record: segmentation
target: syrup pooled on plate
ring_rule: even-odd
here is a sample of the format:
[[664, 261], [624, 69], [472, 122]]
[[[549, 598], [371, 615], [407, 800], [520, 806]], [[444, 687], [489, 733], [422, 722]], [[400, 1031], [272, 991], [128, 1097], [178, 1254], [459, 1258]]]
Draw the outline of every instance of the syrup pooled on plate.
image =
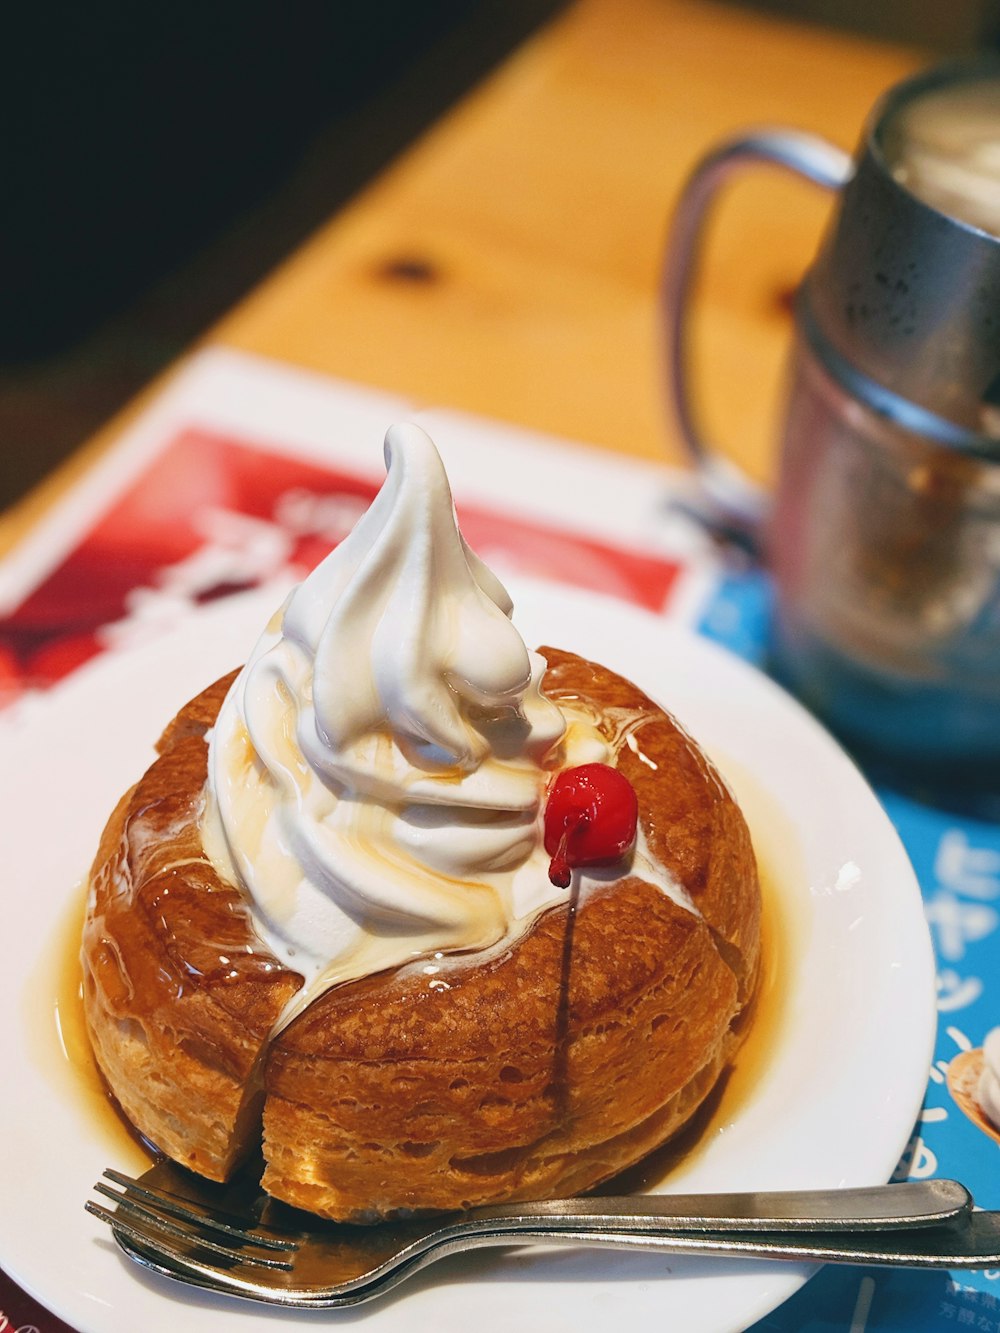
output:
[[110, 1164], [127, 1171], [141, 1172], [155, 1160], [156, 1154], [140, 1136], [120, 1108], [97, 1067], [88, 1038], [82, 1000], [82, 972], [80, 960], [80, 940], [85, 908], [85, 890], [80, 886], [52, 939], [51, 954], [28, 995], [29, 1024], [34, 1035], [32, 1047], [44, 1072], [61, 1100], [70, 1102], [104, 1146]]

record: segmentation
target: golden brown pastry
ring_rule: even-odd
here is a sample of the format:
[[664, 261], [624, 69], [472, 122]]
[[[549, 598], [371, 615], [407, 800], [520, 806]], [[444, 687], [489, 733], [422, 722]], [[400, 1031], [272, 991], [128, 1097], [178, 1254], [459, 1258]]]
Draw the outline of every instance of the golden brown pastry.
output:
[[760, 897], [753, 851], [743, 816], [716, 772], [692, 740], [633, 684], [573, 654], [546, 648], [545, 694], [592, 710], [638, 800], [640, 826], [651, 856], [689, 897], [697, 911], [688, 911], [655, 885], [627, 875], [542, 912], [524, 935], [483, 953], [446, 959], [431, 975], [418, 962], [332, 987], [272, 1038], [272, 1029], [302, 980], [261, 945], [239, 891], [222, 880], [206, 858], [199, 835], [209, 729], [232, 677], [219, 682], [184, 708], [160, 739], [160, 757], [114, 812], [94, 863], [83, 950], [87, 1023], [100, 1067], [131, 1121], [163, 1152], [207, 1176], [221, 1180], [257, 1141], [263, 1100], [264, 1187], [278, 1198], [328, 1217], [368, 1221], [403, 1211], [458, 1208], [489, 1201], [575, 1194], [622, 1170], [674, 1134], [701, 1104], [742, 1037], [741, 1019], [753, 997], [759, 965]]
[[173, 720], [158, 745], [161, 756], [117, 806], [104, 832], [91, 872], [82, 950], [84, 1008], [91, 1043], [100, 1068], [128, 1118], [158, 1149], [215, 1181], [225, 1179], [258, 1138], [263, 1085], [263, 1059], [274, 1023], [302, 981], [260, 948], [239, 890], [221, 881], [203, 854], [198, 824], [203, 800], [206, 747], [203, 737], [233, 677], [225, 678], [198, 697]]
[[565, 652], [530, 653], [513, 623], [508, 593], [462, 540], [441, 460], [421, 428], [407, 424], [387, 434], [388, 480], [356, 527], [286, 600], [236, 677], [219, 682], [185, 707], [160, 739], [161, 756], [113, 814], [93, 868], [83, 947], [86, 1015], [99, 1065], [130, 1119], [164, 1153], [212, 1178], [224, 1178], [263, 1135], [264, 1187], [278, 1198], [331, 1218], [357, 1220], [583, 1191], [628, 1166], [674, 1133], [703, 1101], [739, 1041], [758, 975], [760, 899], [753, 850], [740, 810], [697, 746], [637, 688], [604, 668]]

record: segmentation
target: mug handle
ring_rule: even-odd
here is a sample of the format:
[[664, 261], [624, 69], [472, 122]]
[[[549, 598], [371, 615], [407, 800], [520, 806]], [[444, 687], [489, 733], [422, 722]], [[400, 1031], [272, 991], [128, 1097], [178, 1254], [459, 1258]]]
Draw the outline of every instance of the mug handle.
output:
[[853, 175], [853, 161], [847, 153], [819, 137], [797, 131], [759, 130], [722, 142], [698, 163], [684, 186], [672, 221], [660, 291], [668, 347], [667, 364], [668, 385], [683, 443], [700, 476], [710, 522], [753, 544], [770, 507], [769, 495], [738, 466], [715, 450], [703, 437], [695, 417], [686, 372], [688, 360], [688, 311], [701, 250], [703, 221], [718, 189], [745, 163], [774, 163], [833, 191], [844, 186]]

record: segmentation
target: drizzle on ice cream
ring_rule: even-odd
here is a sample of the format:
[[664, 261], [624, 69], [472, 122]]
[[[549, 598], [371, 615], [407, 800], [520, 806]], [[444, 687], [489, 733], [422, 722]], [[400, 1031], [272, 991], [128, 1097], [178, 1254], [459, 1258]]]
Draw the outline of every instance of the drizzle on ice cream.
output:
[[244, 888], [264, 942], [308, 981], [298, 1008], [327, 985], [404, 962], [418, 954], [488, 948], [563, 894], [549, 882], [539, 831], [540, 808], [552, 771], [567, 765], [608, 759], [610, 749], [591, 717], [561, 710], [540, 691], [545, 660], [528, 650], [511, 620], [508, 593], [462, 539], [443, 465], [429, 437], [414, 424], [393, 426], [386, 438], [387, 481], [354, 530], [292, 594], [260, 640], [227, 697], [210, 741], [209, 779], [203, 830], [206, 851], [221, 874]]

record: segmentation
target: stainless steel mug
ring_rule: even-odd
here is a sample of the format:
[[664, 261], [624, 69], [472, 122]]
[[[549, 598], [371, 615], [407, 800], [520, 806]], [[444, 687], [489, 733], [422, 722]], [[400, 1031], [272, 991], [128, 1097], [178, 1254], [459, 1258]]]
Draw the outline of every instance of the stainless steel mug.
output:
[[[896, 87], [875, 107], [854, 160], [815, 137], [780, 130], [749, 133], [720, 146], [698, 165], [681, 197], [668, 246], [662, 294], [670, 346], [669, 378], [675, 412], [714, 518], [757, 542], [774, 574], [776, 605], [771, 651], [773, 670], [863, 758], [957, 798], [1000, 795], [1000, 172], [996, 188], [997, 234], [944, 212], [908, 184], [904, 136], [916, 106], [925, 120], [944, 96], [996, 95], [996, 153], [1000, 154], [1000, 67], [981, 62], [933, 69]], [[798, 291], [776, 494], [768, 496], [703, 439], [693, 413], [685, 371], [688, 311], [705, 213], [721, 184], [748, 162], [773, 162], [839, 192], [827, 234]]]

